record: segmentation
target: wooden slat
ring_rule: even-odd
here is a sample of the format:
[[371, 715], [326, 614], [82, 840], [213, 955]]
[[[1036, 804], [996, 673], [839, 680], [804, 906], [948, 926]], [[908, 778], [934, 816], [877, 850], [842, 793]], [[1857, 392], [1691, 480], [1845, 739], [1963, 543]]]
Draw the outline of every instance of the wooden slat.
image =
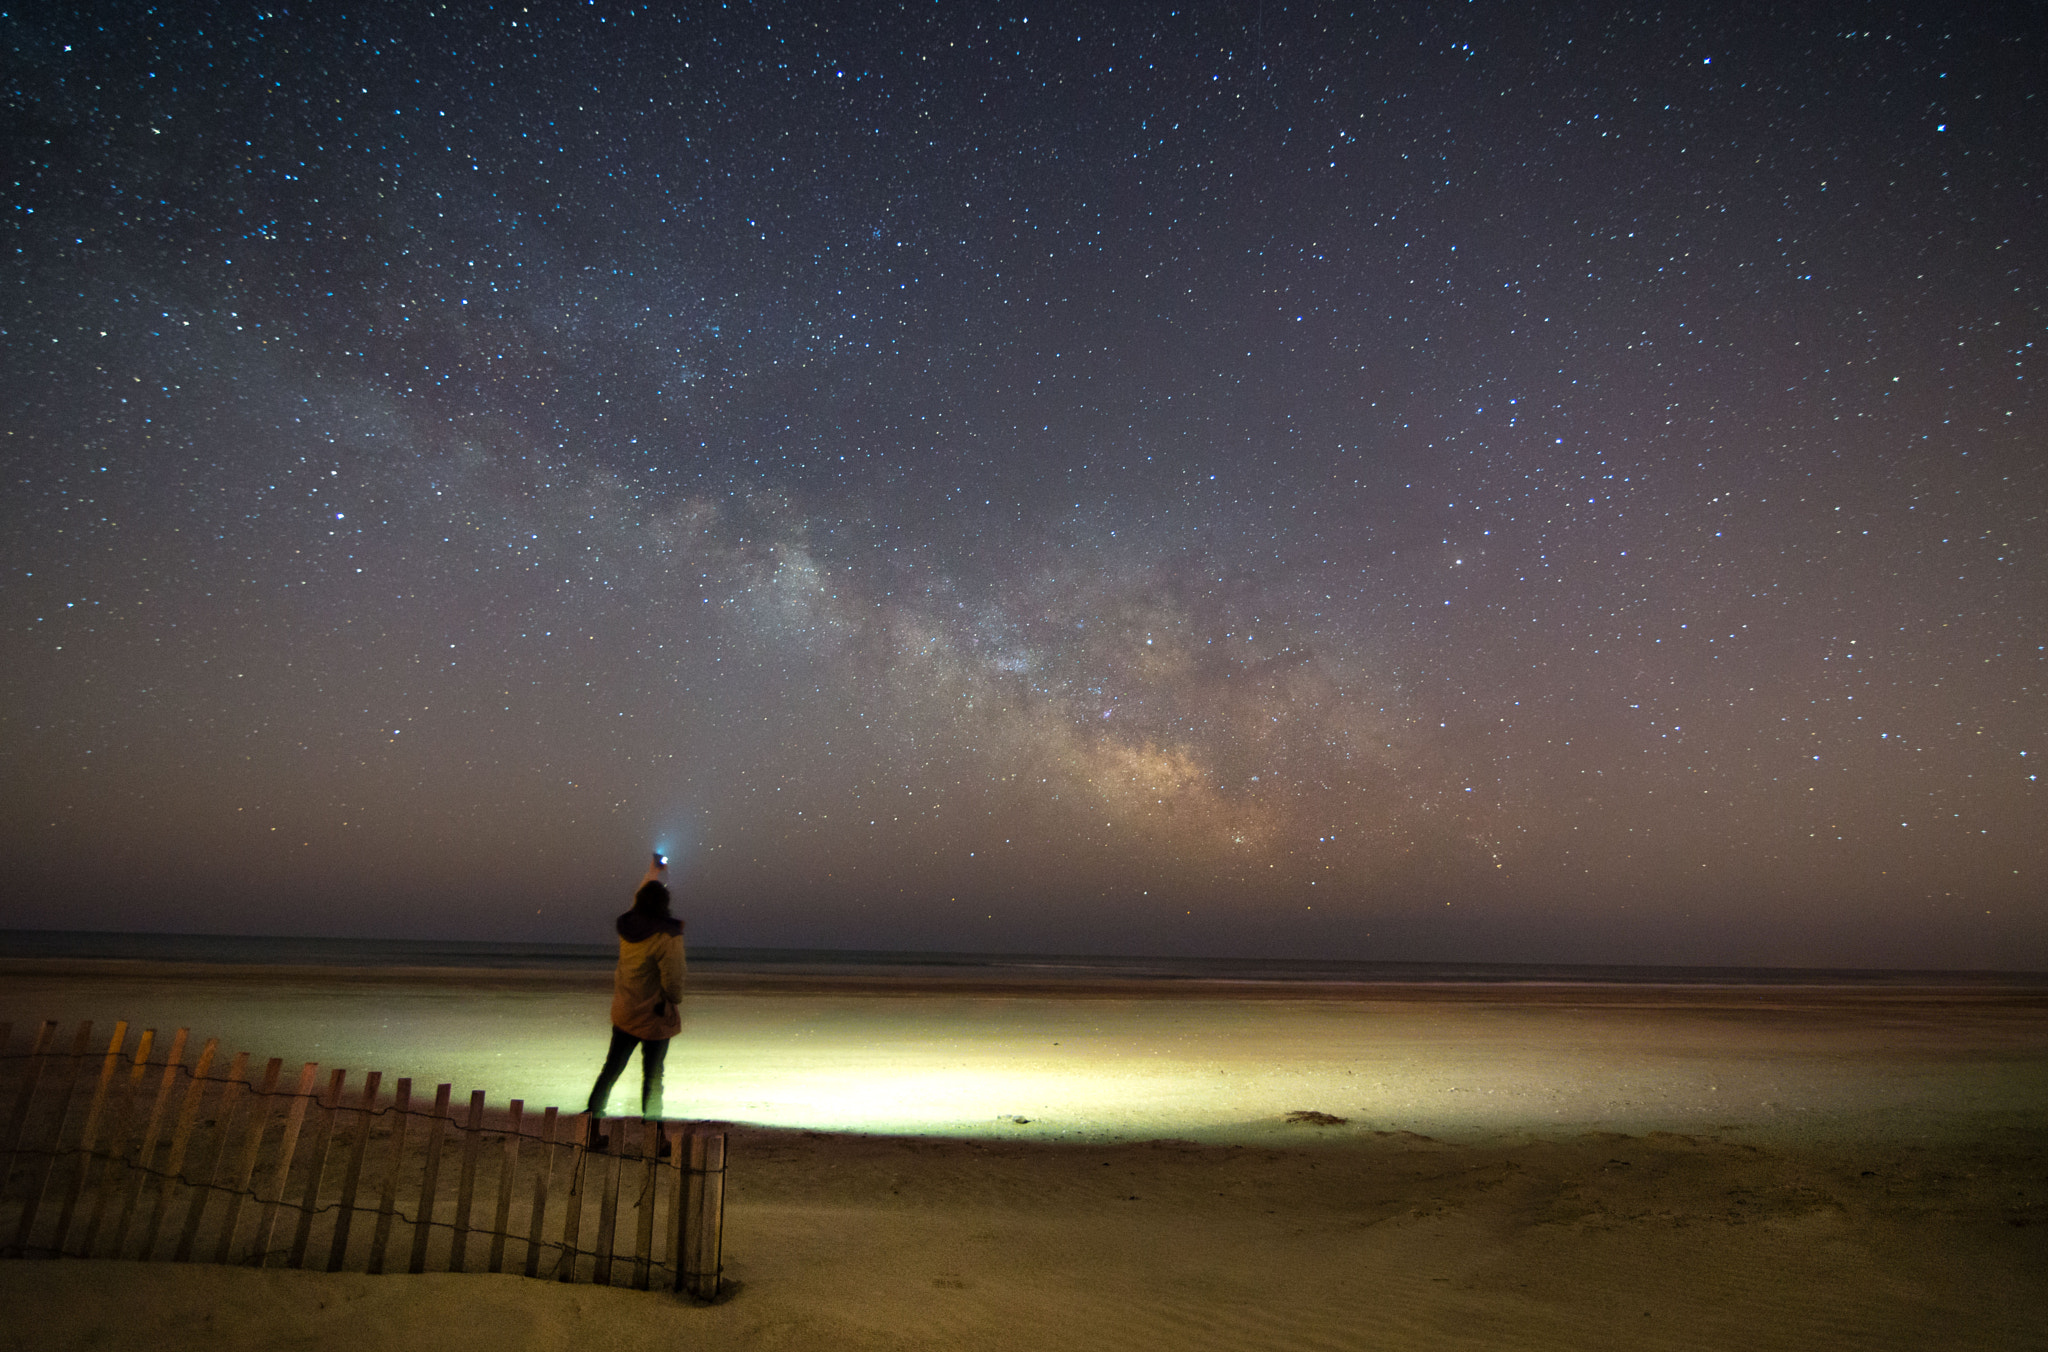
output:
[[[107, 1246], [108, 1256], [121, 1258], [129, 1227], [151, 1176], [150, 1169], [177, 1074], [181, 1067], [188, 1031], [182, 1028], [175, 1033], [140, 1141], [130, 1161], [132, 1177]], [[145, 1076], [146, 1067], [138, 1063], [136, 1075]]]
[[667, 1178], [663, 1188], [669, 1199], [669, 1224], [663, 1228], [662, 1239], [666, 1252], [662, 1265], [679, 1278], [683, 1265], [680, 1227], [677, 1221], [685, 1208], [688, 1173], [688, 1137], [679, 1135], [671, 1138]]
[[293, 1093], [285, 1125], [280, 1140], [269, 1193], [257, 1234], [251, 1260], [260, 1267], [267, 1261], [280, 1211], [284, 1204], [291, 1166], [305, 1117], [313, 1095], [318, 1063], [309, 1062], [303, 1064], [301, 1076]]
[[628, 1133], [625, 1122], [616, 1122], [604, 1153], [604, 1174], [600, 1196], [600, 1218], [595, 1246], [596, 1255], [593, 1283], [609, 1286], [614, 1249], [622, 1159], [625, 1152]]
[[139, 1037], [129, 1073], [110, 1111], [112, 1117], [101, 1174], [102, 1179], [80, 1247], [81, 1256], [92, 1258], [95, 1254], [106, 1214], [126, 1179], [129, 1139], [136, 1124], [136, 1103], [154, 1044], [154, 1029], [145, 1029]]
[[420, 1200], [419, 1219], [415, 1229], [408, 1271], [415, 1274], [424, 1273], [426, 1255], [431, 1236], [444, 1122], [447, 1117], [452, 1085], [442, 1084], [437, 1087], [435, 1103], [428, 1125], [425, 1165]]
[[647, 1290], [649, 1285], [650, 1254], [652, 1249], [656, 1206], [661, 1126], [658, 1120], [643, 1122], [641, 1183], [636, 1213], [636, 1238], [632, 1285], [634, 1289]]
[[687, 1139], [687, 1167], [684, 1172], [682, 1203], [675, 1212], [675, 1244], [678, 1257], [675, 1278], [675, 1290], [692, 1291], [692, 1269], [697, 1257], [698, 1241], [694, 1218], [701, 1209], [703, 1188], [703, 1140], [694, 1131]]
[[519, 1159], [523, 1118], [523, 1100], [513, 1099], [508, 1108], [509, 1125], [505, 1138], [505, 1154], [500, 1173], [493, 1229], [493, 1238], [489, 1254], [488, 1271], [498, 1273], [503, 1271], [503, 1260], [510, 1220], [510, 1210]]
[[559, 1110], [552, 1105], [544, 1109], [539, 1156], [535, 1171], [531, 1212], [524, 1269], [524, 1275], [530, 1278], [538, 1276], [543, 1244], [544, 1229]]
[[[60, 1152], [63, 1135], [71, 1113], [71, 1102], [82, 1063], [90, 1047], [92, 1020], [80, 1022], [70, 1054], [66, 1061], [56, 1099], [56, 1114], [46, 1147], [33, 1147], [47, 1150], [48, 1159], [43, 1163], [40, 1184], [25, 1192], [26, 1203], [19, 1219], [13, 1247], [16, 1253], [24, 1252], [40, 1210], [52, 1187], [62, 1156]], [[32, 1165], [30, 1172], [32, 1178], [36, 1172]]]
[[396, 1192], [404, 1160], [404, 1142], [410, 1115], [410, 1078], [402, 1078], [397, 1081], [393, 1108], [394, 1118], [389, 1170], [385, 1181], [369, 1258], [369, 1273], [382, 1274], [396, 1202]]
[[332, 1143], [336, 1113], [339, 1108], [347, 1074], [345, 1068], [331, 1071], [327, 1092], [319, 1104], [320, 1110], [309, 1151], [310, 1167], [299, 1207], [299, 1215], [287, 1264], [293, 1270], [303, 1266], [310, 1239], [311, 1229], [318, 1207], [318, 1200]]
[[128, 1021], [119, 1020], [109, 1043], [76, 1149], [79, 1159], [66, 1191], [50, 1246], [53, 1252], [63, 1254], [79, 1201], [89, 1180], [95, 1158], [94, 1152], [109, 1096], [126, 1042]]
[[593, 1115], [585, 1114], [582, 1140], [571, 1139], [567, 1144], [571, 1165], [563, 1228], [562, 1251], [557, 1268], [558, 1280], [573, 1283], [579, 1260], [578, 1251], [586, 1180], [589, 1172], [589, 1140], [595, 1123], [599, 1120]]
[[723, 1196], [725, 1157], [725, 1137], [723, 1133], [693, 1134], [690, 1139], [690, 1162], [686, 1204], [679, 1215], [682, 1261], [678, 1266], [677, 1287], [700, 1299], [715, 1299], [721, 1285]]
[[194, 1183], [185, 1221], [174, 1256], [174, 1261], [189, 1262], [207, 1204], [228, 1169], [233, 1120], [247, 1095], [237, 1096], [234, 1091], [239, 1086], [246, 1088], [248, 1052], [238, 1052], [234, 1056], [227, 1079], [222, 1084], [219, 1099], [219, 1135], [212, 1165], [204, 1174], [204, 1182]]
[[485, 1098], [485, 1091], [477, 1090], [472, 1092], [467, 1123], [464, 1128], [464, 1144], [448, 1272], [463, 1272], [466, 1246], [469, 1231], [478, 1153], [481, 1141]]
[[267, 1064], [263, 1080], [251, 1109], [241, 1157], [237, 1162], [231, 1185], [228, 1209], [216, 1247], [215, 1263], [225, 1265], [231, 1260], [233, 1243], [244, 1202], [250, 1194], [254, 1172], [264, 1136], [276, 1106], [276, 1092], [283, 1058], [271, 1058]]
[[356, 1206], [356, 1197], [366, 1151], [372, 1132], [376, 1102], [381, 1082], [381, 1071], [372, 1071], [367, 1074], [362, 1098], [360, 1130], [350, 1151], [338, 1207], [335, 1229], [331, 1240], [326, 1271], [339, 1272], [344, 1264]]
[[[155, 1201], [136, 1257], [148, 1261], [161, 1226], [167, 1216], [173, 1191], [180, 1177], [189, 1138], [210, 1068], [218, 1047], [218, 1040], [210, 1038], [206, 1041], [186, 1087]], [[177, 1068], [175, 1060], [166, 1069], [166, 1090]], [[149, 1162], [146, 1155], [140, 1162], [146, 1170]], [[180, 1046], [185, 1033], [180, 1031]]]
[[47, 1062], [47, 1054], [59, 1026], [56, 1021], [43, 1021], [30, 1051], [24, 1079], [10, 1113], [7, 1131], [7, 1154], [4, 1170], [0, 1170], [0, 1194], [6, 1190], [22, 1141], [34, 1097]]
[[727, 1136], [722, 1132], [708, 1134], [706, 1150], [706, 1202], [702, 1219], [703, 1237], [700, 1243], [700, 1270], [698, 1274], [698, 1293], [706, 1300], [718, 1297], [722, 1281], [722, 1239], [727, 1163]]

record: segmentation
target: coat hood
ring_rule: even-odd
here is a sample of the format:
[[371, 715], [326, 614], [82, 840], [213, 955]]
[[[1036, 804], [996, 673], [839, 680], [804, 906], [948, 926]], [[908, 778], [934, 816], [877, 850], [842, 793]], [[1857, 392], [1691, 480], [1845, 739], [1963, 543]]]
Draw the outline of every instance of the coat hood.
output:
[[616, 928], [620, 937], [628, 942], [641, 943], [659, 932], [678, 937], [682, 932], [682, 922], [672, 917], [634, 909], [621, 914], [616, 921]]

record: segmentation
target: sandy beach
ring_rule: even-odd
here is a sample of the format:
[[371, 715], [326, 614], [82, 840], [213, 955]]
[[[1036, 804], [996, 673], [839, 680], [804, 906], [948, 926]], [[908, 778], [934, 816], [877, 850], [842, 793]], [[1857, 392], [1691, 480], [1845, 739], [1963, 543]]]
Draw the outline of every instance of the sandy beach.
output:
[[[2039, 987], [1317, 987], [1112, 983], [1036, 987], [937, 982], [720, 977], [695, 981], [669, 1071], [668, 1115], [732, 1123], [725, 1268], [736, 1289], [720, 1304], [505, 1276], [324, 1274], [96, 1261], [0, 1263], [5, 1347], [338, 1347], [431, 1339], [447, 1347], [1814, 1347], [2023, 1346], [2048, 1340], [2038, 1275], [2048, 1268], [2048, 994]], [[579, 1107], [604, 1041], [603, 981], [509, 973], [244, 968], [14, 960], [0, 967], [0, 1020], [88, 1019], [191, 1029], [242, 1050], [489, 1090], [491, 1099]]]

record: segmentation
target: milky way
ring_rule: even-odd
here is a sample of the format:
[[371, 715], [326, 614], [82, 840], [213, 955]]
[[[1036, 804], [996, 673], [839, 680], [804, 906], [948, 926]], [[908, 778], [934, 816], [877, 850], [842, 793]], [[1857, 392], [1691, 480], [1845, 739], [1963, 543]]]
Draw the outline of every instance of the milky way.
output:
[[639, 8], [32, 6], [7, 17], [4, 535], [5, 925], [598, 940], [648, 846], [674, 850], [699, 943], [2017, 968], [2048, 962], [2048, 822], [2042, 809], [2045, 429], [2028, 377], [2042, 329], [2044, 86], [2040, 31], [2023, 9], [1731, 16], [1727, 10], [1391, 6], [1362, 15], [1284, 6], [753, 5]]

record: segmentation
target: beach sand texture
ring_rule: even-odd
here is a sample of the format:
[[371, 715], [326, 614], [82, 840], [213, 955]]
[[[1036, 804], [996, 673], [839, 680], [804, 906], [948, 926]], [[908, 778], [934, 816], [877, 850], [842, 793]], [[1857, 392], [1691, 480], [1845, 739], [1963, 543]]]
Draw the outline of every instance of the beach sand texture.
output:
[[[1024, 987], [739, 979], [698, 981], [669, 1075], [669, 1114], [733, 1122], [725, 1243], [732, 1296], [708, 1308], [663, 1295], [479, 1275], [366, 1276], [104, 1261], [0, 1263], [1, 1346], [327, 1347], [331, 1346], [789, 1348], [2019, 1347], [2048, 1345], [2048, 1002], [2035, 990], [1558, 988]], [[578, 1109], [603, 1043], [603, 983], [506, 974], [290, 972], [17, 961], [0, 970], [0, 1018], [189, 1026], [234, 1048], [470, 1088]], [[1347, 1118], [1343, 1123], [1288, 1122], [1297, 1110]]]

